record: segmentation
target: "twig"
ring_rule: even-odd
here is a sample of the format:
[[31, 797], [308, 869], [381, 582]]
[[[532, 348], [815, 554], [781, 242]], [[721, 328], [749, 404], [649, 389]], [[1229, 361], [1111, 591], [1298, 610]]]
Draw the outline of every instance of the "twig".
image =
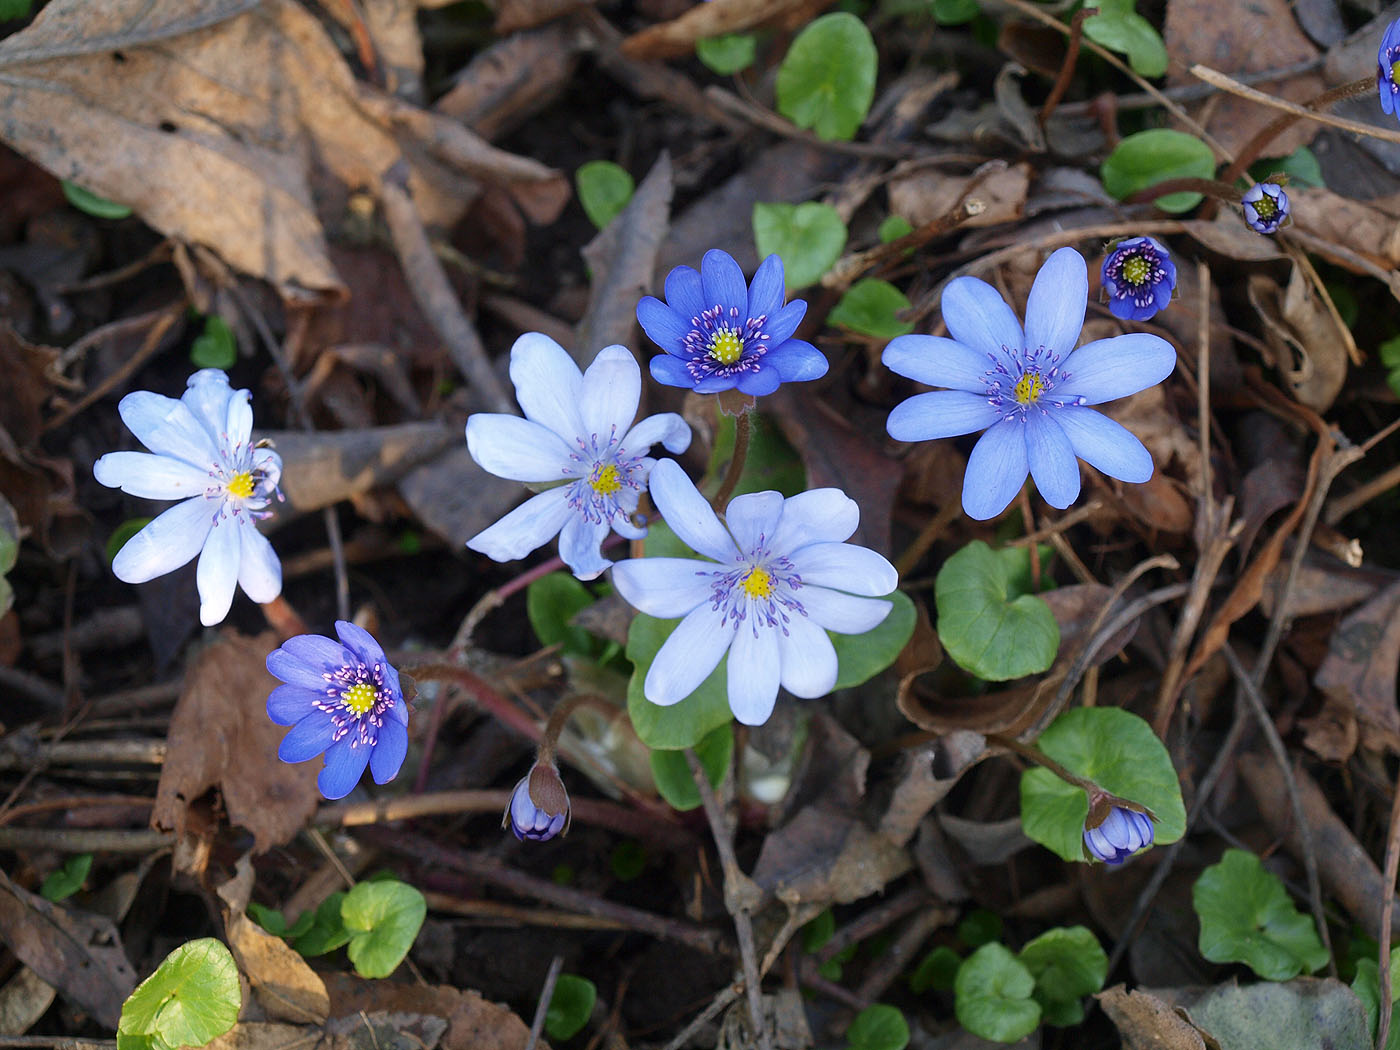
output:
[[175, 840], [174, 833], [147, 829], [118, 830], [62, 828], [56, 829], [0, 826], [0, 848], [28, 852], [47, 850], [68, 853], [147, 853], [153, 850], [172, 845]]
[[22, 751], [16, 746], [0, 750], [0, 770], [30, 767], [34, 765], [100, 764], [105, 765], [164, 765], [168, 743], [163, 739], [102, 740], [58, 741], [48, 745], [39, 745], [32, 751]]
[[[1239, 83], [1252, 84], [1287, 81], [1296, 76], [1315, 71], [1325, 63], [1325, 55], [1320, 55], [1285, 66], [1255, 72], [1235, 74]], [[1177, 102], [1192, 102], [1208, 98], [1221, 89], [1206, 83], [1191, 83], [1161, 89], [1160, 94]], [[1159, 96], [1144, 92], [1114, 96], [1114, 105], [1119, 111], [1149, 108], [1160, 105]], [[1093, 114], [1096, 103], [1096, 99], [1063, 104], [1060, 108], [1061, 114], [1079, 117]]]
[[928, 907], [917, 913], [904, 925], [891, 946], [872, 964], [855, 993], [861, 999], [872, 1001], [879, 999], [914, 957], [919, 948], [934, 931], [950, 924], [957, 914], [949, 908]]
[[954, 502], [946, 505], [930, 518], [918, 535], [898, 558], [894, 564], [901, 581], [908, 575], [947, 528], [961, 513], [961, 503]]
[[921, 907], [932, 903], [932, 898], [927, 890], [921, 885], [910, 888], [865, 911], [857, 918], [835, 932], [832, 937], [814, 954], [819, 963], [825, 962], [837, 955], [847, 947], [871, 936]]
[[1400, 779], [1397, 778], [1388, 828], [1383, 881], [1384, 903], [1382, 908], [1379, 944], [1378, 971], [1380, 1003], [1376, 1049], [1382, 1050], [1386, 1047], [1393, 1015], [1391, 957], [1391, 936], [1397, 869], [1400, 865]]
[[1351, 513], [1372, 500], [1400, 484], [1400, 464], [1396, 464], [1368, 482], [1341, 496], [1328, 505], [1324, 518], [1328, 525], [1334, 525]]
[[742, 994], [744, 987], [743, 982], [734, 982], [717, 993], [708, 1006], [679, 1032], [671, 1041], [666, 1044], [663, 1050], [678, 1050], [688, 1044], [695, 1032], [715, 1017]]
[[[106, 378], [76, 402], [42, 424], [40, 433], [46, 433], [64, 424], [116, 388], [137, 372], [158, 350], [166, 334], [184, 313], [184, 303], [177, 303], [130, 320], [133, 327], [137, 321], [151, 325], [140, 347]], [[107, 331], [117, 325], [124, 325], [126, 321], [118, 321], [100, 331]]]
[[1074, 13], [1071, 21], [1069, 37], [1065, 58], [1058, 76], [1038, 116], [1040, 126], [1044, 128], [1068, 89], [1076, 66], [1083, 35], [1083, 23], [1086, 16], [1090, 13], [1090, 9], [1082, 9]]
[[724, 112], [759, 128], [813, 147], [856, 156], [886, 160], [901, 160], [915, 156], [918, 151], [909, 143], [876, 142], [860, 142], [823, 139], [807, 130], [800, 128], [784, 117], [765, 108], [747, 101], [717, 85], [710, 85], [705, 89], [704, 97]]
[[556, 954], [553, 958], [544, 980], [525, 1050], [535, 1050], [543, 1030], [548, 1009], [554, 993], [555, 986], [563, 965], [563, 956]]

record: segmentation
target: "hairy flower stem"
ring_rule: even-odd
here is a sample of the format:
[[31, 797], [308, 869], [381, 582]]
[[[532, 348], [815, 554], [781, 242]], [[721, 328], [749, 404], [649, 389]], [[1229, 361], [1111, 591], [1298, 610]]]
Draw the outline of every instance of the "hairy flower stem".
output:
[[1165, 195], [1182, 192], [1192, 192], [1233, 204], [1239, 204], [1242, 191], [1228, 181], [1185, 177], [1164, 180], [1136, 192], [1124, 199], [1123, 204], [1134, 204], [1151, 202]]
[[575, 694], [565, 698], [554, 707], [544, 728], [537, 752], [537, 762], [554, 764], [558, 739], [569, 717], [581, 707], [591, 707], [610, 718], [616, 717], [619, 713], [618, 708], [610, 704], [596, 694]]
[[749, 446], [751, 429], [750, 412], [745, 411], [735, 418], [735, 444], [725, 477], [711, 504], [717, 513], [723, 513], [744, 469]]
[[1091, 797], [1104, 794], [1103, 789], [1093, 781], [1074, 774], [1036, 748], [1023, 743], [1012, 736], [998, 733], [989, 733], [985, 735], [988, 742], [1004, 747], [1020, 756], [1049, 770], [1063, 780], [1086, 791]]

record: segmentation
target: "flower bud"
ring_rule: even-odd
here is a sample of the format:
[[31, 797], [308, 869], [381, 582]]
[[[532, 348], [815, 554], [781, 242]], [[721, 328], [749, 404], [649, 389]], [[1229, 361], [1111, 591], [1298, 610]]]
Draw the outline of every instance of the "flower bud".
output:
[[1144, 813], [1114, 805], [1098, 824], [1093, 824], [1093, 815], [1087, 820], [1084, 835], [1084, 845], [1090, 856], [1109, 864], [1118, 864], [1137, 851], [1152, 846], [1154, 835], [1152, 820]]
[[1177, 271], [1166, 248], [1153, 237], [1140, 236], [1121, 241], [1105, 259], [1100, 273], [1110, 312], [1116, 317], [1132, 320], [1147, 320], [1170, 303], [1177, 280]]
[[1259, 233], [1273, 234], [1289, 219], [1290, 211], [1289, 198], [1281, 186], [1272, 182], [1257, 183], [1242, 195], [1242, 206], [1247, 223]]
[[503, 817], [502, 828], [509, 827], [519, 840], [545, 841], [561, 833], [566, 834], [570, 823], [570, 807], [568, 795], [556, 767], [551, 763], [537, 762], [526, 776], [515, 785], [511, 798]]

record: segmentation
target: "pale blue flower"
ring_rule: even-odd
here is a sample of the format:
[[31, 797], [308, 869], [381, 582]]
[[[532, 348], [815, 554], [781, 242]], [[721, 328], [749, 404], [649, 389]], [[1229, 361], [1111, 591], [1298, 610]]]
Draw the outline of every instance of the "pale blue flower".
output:
[[1083, 257], [1066, 247], [1053, 253], [1038, 273], [1029, 296], [1024, 333], [1013, 311], [990, 284], [969, 276], [950, 281], [942, 296], [943, 315], [952, 339], [912, 334], [895, 338], [881, 358], [891, 370], [925, 384], [949, 389], [914, 395], [890, 412], [887, 430], [897, 440], [914, 441], [951, 437], [987, 429], [972, 451], [965, 475], [962, 500], [967, 515], [980, 520], [994, 517], [1008, 506], [1030, 473], [1045, 501], [1057, 508], [1067, 508], [1081, 492], [1077, 456], [1107, 475], [1129, 482], [1146, 482], [1154, 472], [1151, 454], [1130, 431], [1089, 407], [1137, 392], [1162, 381], [1174, 369], [1175, 351], [1163, 338], [1140, 332], [1094, 341], [1076, 349], [1087, 303], [1087, 270]]
[[684, 618], [661, 647], [646, 675], [643, 694], [653, 703], [671, 706], [691, 694], [728, 653], [727, 684], [729, 704], [739, 722], [756, 726], [769, 718], [780, 685], [798, 697], [815, 698], [830, 692], [837, 679], [837, 657], [827, 631], [857, 635], [872, 629], [886, 618], [893, 603], [875, 598], [891, 593], [898, 583], [895, 568], [875, 551], [845, 543], [858, 525], [859, 509], [842, 491], [830, 488], [811, 490], [786, 500], [775, 490], [738, 496], [729, 503], [723, 524], [677, 463], [669, 460], [657, 463], [650, 480], [650, 494], [665, 521], [681, 540], [708, 560], [657, 557], [622, 561], [612, 569], [616, 590], [637, 609], [656, 618]]
[[311, 633], [292, 637], [267, 656], [268, 671], [286, 684], [274, 688], [267, 701], [267, 714], [276, 724], [294, 726], [279, 746], [278, 757], [286, 763], [303, 762], [325, 753], [325, 764], [318, 776], [318, 787], [327, 799], [340, 799], [356, 786], [367, 764], [376, 783], [383, 784], [395, 778], [406, 756], [408, 711], [397, 672], [374, 637], [353, 622], [337, 621], [335, 627], [339, 642]]
[[689, 426], [675, 412], [649, 416], [633, 425], [641, 394], [641, 371], [631, 352], [621, 345], [604, 348], [582, 375], [565, 349], [541, 333], [528, 333], [518, 338], [511, 351], [510, 374], [526, 418], [502, 414], [475, 414], [467, 421], [466, 438], [471, 457], [484, 469], [497, 476], [536, 485], [553, 484], [468, 541], [467, 546], [501, 562], [521, 558], [559, 534], [561, 557], [579, 579], [594, 579], [613, 563], [602, 556], [600, 546], [610, 529], [629, 539], [643, 537], [647, 530], [631, 520], [655, 460], [646, 455], [657, 442], [675, 454], [686, 450], [691, 438]]
[[225, 373], [209, 368], [192, 375], [180, 400], [145, 391], [129, 393], [117, 406], [124, 423], [150, 452], [123, 451], [104, 454], [93, 466], [97, 481], [141, 498], [184, 501], [162, 513], [127, 541], [113, 560], [114, 575], [128, 583], [142, 583], [175, 570], [199, 555], [196, 580], [201, 602], [200, 619], [208, 627], [225, 619], [238, 585], [256, 602], [269, 602], [281, 593], [281, 565], [268, 540], [256, 529], [255, 521], [271, 514], [267, 508], [277, 493], [282, 464], [276, 452], [251, 442], [252, 414], [248, 390], [232, 390]]
[[1129, 856], [1152, 845], [1154, 838], [1154, 831], [1151, 819], [1141, 812], [1115, 806], [1101, 824], [1093, 828], [1086, 828], [1083, 837], [1086, 848], [1092, 856], [1110, 865], [1120, 864]]

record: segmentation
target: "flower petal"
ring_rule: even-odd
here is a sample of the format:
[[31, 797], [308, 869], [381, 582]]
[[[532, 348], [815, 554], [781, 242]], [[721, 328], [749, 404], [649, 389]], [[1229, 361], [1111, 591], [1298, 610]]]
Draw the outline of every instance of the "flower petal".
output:
[[787, 339], [766, 355], [764, 360], [777, 370], [783, 382], [805, 382], [820, 378], [828, 372], [829, 364], [824, 354], [809, 342], [796, 339]]
[[230, 446], [237, 448], [247, 444], [251, 438], [253, 419], [250, 393], [246, 390], [237, 390], [232, 392], [227, 404], [227, 413], [223, 428], [222, 435]]
[[953, 339], [985, 357], [989, 355], [1008, 365], [1019, 356], [1023, 346], [1023, 335], [1020, 323], [1012, 310], [992, 286], [975, 277], [965, 276], [952, 280], [944, 290], [941, 303], [943, 318]]
[[796, 331], [805, 316], [807, 305], [805, 300], [795, 299], [772, 315], [763, 326], [763, 331], [768, 337], [769, 347], [776, 347], [788, 341]]
[[197, 371], [187, 379], [187, 388], [181, 399], [218, 447], [226, 428], [229, 402], [234, 395], [227, 376], [222, 370], [209, 368]]
[[736, 625], [731, 621], [726, 624], [721, 614], [707, 604], [699, 607], [685, 617], [663, 644], [648, 671], [644, 684], [644, 694], [647, 700], [665, 706], [675, 704], [694, 692], [719, 663], [735, 637]]
[[692, 325], [698, 323], [699, 314], [706, 308], [703, 293], [700, 273], [689, 266], [677, 266], [670, 271], [664, 282], [664, 290], [667, 303], [680, 317], [682, 321]]
[[872, 629], [884, 620], [893, 607], [891, 602], [870, 598], [853, 596], [822, 587], [804, 587], [796, 593], [811, 620], [819, 626], [828, 630], [845, 634], [862, 634]]
[[399, 773], [405, 758], [408, 742], [408, 735], [406, 725], [395, 719], [387, 719], [379, 729], [378, 738], [370, 757], [370, 770], [376, 784], [383, 784], [389, 782]]
[[137, 439], [154, 454], [172, 456], [207, 471], [217, 458], [217, 451], [210, 433], [195, 418], [189, 407], [181, 401], [146, 391], [137, 391], [124, 396], [118, 406], [120, 417]]
[[735, 380], [735, 385], [743, 393], [756, 397], [768, 395], [776, 391], [782, 382], [782, 376], [778, 369], [765, 360], [761, 360], [756, 370], [740, 373]]
[[759, 544], [761, 538], [771, 538], [775, 535], [784, 503], [782, 494], [773, 490], [737, 496], [730, 501], [725, 513], [725, 521], [741, 553], [751, 554]]
[[141, 498], [164, 500], [183, 499], [202, 495], [211, 482], [208, 470], [202, 470], [185, 461], [171, 456], [129, 451], [104, 453], [93, 465], [94, 477], [102, 484]]
[[979, 439], [969, 458], [964, 480], [962, 500], [965, 513], [977, 520], [987, 520], [1000, 514], [1010, 503], [1025, 482], [1029, 469], [1023, 423], [1015, 418], [995, 424]]
[[294, 725], [306, 717], [314, 710], [317, 703], [325, 699], [325, 691], [295, 685], [285, 684], [276, 687], [268, 697], [266, 708], [269, 718], [277, 724], [287, 726]]
[[694, 551], [725, 564], [733, 564], [739, 553], [729, 533], [719, 521], [710, 505], [698, 491], [677, 462], [663, 459], [652, 470], [649, 479], [649, 489], [654, 503], [673, 532]]
[[520, 336], [513, 345], [510, 356], [510, 376], [516, 390], [517, 399], [527, 418], [551, 430], [568, 445], [585, 433], [579, 411], [582, 376], [572, 357], [553, 339], [541, 333], [529, 332]]
[[368, 745], [360, 743], [353, 729], [351, 733], [329, 748], [325, 755], [325, 765], [318, 776], [318, 788], [326, 799], [333, 800], [344, 797], [357, 785], [369, 760], [371, 749]]
[[828, 543], [811, 544], [793, 552], [790, 559], [805, 586], [823, 586], [849, 593], [874, 597], [889, 595], [898, 586], [898, 573], [890, 562], [875, 551], [848, 543]]
[[535, 496], [466, 542], [468, 547], [501, 562], [514, 560], [522, 557], [544, 544], [561, 531], [565, 523], [573, 512], [567, 502], [568, 486], [562, 486]]
[[201, 601], [200, 616], [203, 626], [213, 626], [223, 621], [229, 612], [236, 586], [241, 552], [240, 532], [242, 527], [232, 519], [224, 518], [215, 523], [209, 534], [199, 558], [196, 573], [197, 588]]
[[1046, 413], [1033, 411], [1028, 414], [1024, 425], [1027, 460], [1031, 475], [1040, 494], [1050, 505], [1059, 509], [1065, 509], [1077, 499], [1080, 491], [1080, 471], [1073, 447], [1062, 428]]
[[1165, 339], [1146, 333], [1130, 333], [1088, 343], [1074, 351], [1061, 365], [1065, 376], [1054, 388], [1054, 398], [1067, 401], [1083, 398], [1082, 404], [1093, 405], [1123, 397], [1161, 382], [1173, 371], [1176, 360], [1175, 350]]
[[810, 544], [824, 542], [842, 542], [853, 534], [859, 523], [859, 506], [837, 488], [822, 488], [805, 491], [785, 501], [778, 527], [770, 537], [769, 549], [780, 555], [785, 555]]
[[643, 330], [652, 341], [668, 351], [678, 353], [682, 350], [685, 338], [692, 329], [692, 325], [673, 308], [651, 296], [640, 299], [636, 308], [636, 317]]
[[671, 619], [684, 616], [702, 604], [709, 602], [712, 594], [714, 569], [712, 563], [680, 558], [650, 557], [620, 561], [613, 568], [613, 584], [626, 601], [639, 611], [656, 618]]
[[611, 529], [607, 521], [593, 522], [576, 513], [568, 517], [561, 530], [559, 548], [560, 556], [576, 578], [584, 581], [595, 579], [613, 563], [601, 554], [601, 545]]
[[748, 288], [742, 270], [734, 259], [724, 251], [710, 248], [703, 257], [700, 271], [703, 301], [706, 308], [721, 307], [725, 321], [740, 329], [745, 325], [748, 300]]
[[1035, 279], [1027, 302], [1025, 325], [1025, 345], [1028, 352], [1043, 347], [1054, 353], [1063, 355], [1074, 349], [1083, 327], [1088, 292], [1087, 267], [1083, 256], [1073, 248], [1063, 247], [1054, 252], [1041, 267]]
[[770, 627], [756, 627], [754, 616], [750, 617], [737, 632], [730, 650], [727, 671], [727, 692], [730, 707], [739, 723], [753, 726], [760, 725], [767, 721], [773, 710], [779, 685], [780, 666], [777, 629]]
[[387, 657], [381, 645], [367, 630], [351, 621], [337, 620], [335, 624], [336, 633], [344, 647], [366, 664], [371, 665], [376, 663], [387, 664]]
[[239, 529], [240, 548], [237, 581], [249, 598], [258, 603], [270, 602], [280, 594], [282, 589], [282, 572], [280, 562], [269, 540], [250, 522], [244, 522]]
[[1054, 417], [1066, 434], [1077, 456], [1106, 475], [1128, 482], [1141, 483], [1150, 479], [1155, 468], [1151, 454], [1131, 431], [1093, 409], [1070, 406], [1056, 410]]
[[651, 357], [648, 364], [650, 374], [654, 380], [664, 385], [688, 389], [693, 388], [695, 382], [683, 360], [678, 357], [667, 354], [662, 354]]
[[759, 266], [748, 289], [746, 319], [756, 319], [760, 317], [774, 317], [782, 307], [786, 293], [783, 264], [780, 256], [775, 253], [766, 257]]
[[[352, 655], [339, 643], [321, 635], [305, 634], [294, 636], [286, 640], [278, 651], [284, 651], [296, 660], [317, 672], [318, 679], [322, 671], [333, 670], [350, 662]], [[294, 681], [269, 665], [269, 670], [286, 681]]]
[[831, 640], [824, 629], [807, 617], [793, 616], [787, 625], [787, 632], [779, 634], [778, 641], [781, 686], [797, 697], [810, 699], [826, 695], [834, 687], [838, 672], [838, 660]]
[[308, 760], [324, 752], [333, 741], [335, 725], [324, 712], [315, 711], [298, 722], [282, 740], [278, 749], [278, 758], [284, 762], [295, 763]]
[[483, 469], [499, 477], [525, 482], [541, 482], [558, 480], [567, 476], [566, 471], [573, 466], [573, 447], [549, 429], [537, 422], [505, 414], [479, 413], [469, 417], [466, 426], [466, 438], [470, 455]]
[[607, 441], [610, 434], [624, 435], [635, 419], [641, 395], [641, 370], [629, 349], [614, 344], [600, 351], [583, 376], [579, 405], [585, 429], [575, 436], [597, 435], [600, 440]]
[[919, 441], [958, 436], [991, 427], [1001, 419], [1001, 413], [989, 403], [985, 395], [962, 390], [941, 390], [914, 395], [892, 409], [887, 420], [887, 432], [898, 441]]
[[998, 362], [955, 340], [925, 335], [912, 334], [896, 337], [886, 346], [881, 359], [885, 366], [898, 374], [928, 385], [984, 394], [987, 388], [987, 373]]
[[643, 418], [627, 432], [618, 449], [619, 459], [629, 455], [645, 454], [654, 444], [660, 443], [670, 452], [678, 454], [685, 451], [689, 446], [692, 436], [691, 428], [678, 413], [662, 413]]
[[[290, 639], [280, 647], [272, 651], [266, 659], [266, 666], [270, 673], [290, 686], [307, 689], [323, 696], [328, 682], [323, 673], [343, 664], [344, 656], [342, 647], [319, 636], [305, 635]], [[339, 655], [332, 660], [306, 659], [293, 650], [290, 643], [301, 639], [315, 639], [333, 647]]]
[[178, 504], [164, 511], [125, 543], [113, 560], [112, 569], [117, 578], [128, 583], [142, 583], [170, 572], [187, 563], [200, 552], [211, 529], [215, 511], [212, 503], [201, 498], [193, 498]]

